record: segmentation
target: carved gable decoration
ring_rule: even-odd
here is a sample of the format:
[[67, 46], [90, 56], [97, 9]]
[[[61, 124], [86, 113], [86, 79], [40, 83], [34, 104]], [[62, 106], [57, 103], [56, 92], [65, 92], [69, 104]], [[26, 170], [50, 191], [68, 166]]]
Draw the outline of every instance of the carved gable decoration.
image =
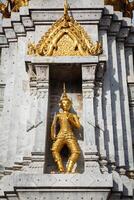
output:
[[65, 2], [64, 9], [64, 16], [55, 22], [51, 27], [45, 34], [41, 39], [37, 45], [33, 44], [29, 44], [28, 47], [28, 55], [33, 55], [48, 56], [83, 56], [94, 55], [98, 55], [102, 53], [102, 48], [100, 43], [99, 42], [93, 43], [86, 32], [85, 31], [78, 22], [76, 22], [73, 18], [68, 15], [68, 7], [67, 2]]

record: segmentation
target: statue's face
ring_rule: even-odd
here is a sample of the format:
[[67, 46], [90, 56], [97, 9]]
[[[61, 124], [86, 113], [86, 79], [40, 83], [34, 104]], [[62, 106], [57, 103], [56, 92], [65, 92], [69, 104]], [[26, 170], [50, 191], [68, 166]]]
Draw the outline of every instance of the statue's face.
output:
[[61, 104], [61, 108], [65, 111], [69, 111], [71, 107], [71, 102], [68, 100], [62, 100]]

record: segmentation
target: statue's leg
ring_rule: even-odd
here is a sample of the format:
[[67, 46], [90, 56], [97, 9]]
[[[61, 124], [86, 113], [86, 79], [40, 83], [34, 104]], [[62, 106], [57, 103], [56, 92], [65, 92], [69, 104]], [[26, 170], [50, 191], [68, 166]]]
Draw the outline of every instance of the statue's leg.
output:
[[71, 155], [70, 155], [67, 167], [67, 171], [68, 173], [72, 172], [74, 165], [77, 161], [80, 155], [80, 148], [76, 140], [77, 139], [68, 139], [67, 141], [67, 145], [70, 151], [71, 151]]
[[52, 154], [54, 159], [57, 164], [58, 168], [60, 172], [64, 172], [65, 171], [64, 168], [62, 160], [60, 153], [60, 152], [64, 145], [65, 144], [63, 139], [58, 139], [53, 143], [52, 147], [51, 151], [52, 149]]

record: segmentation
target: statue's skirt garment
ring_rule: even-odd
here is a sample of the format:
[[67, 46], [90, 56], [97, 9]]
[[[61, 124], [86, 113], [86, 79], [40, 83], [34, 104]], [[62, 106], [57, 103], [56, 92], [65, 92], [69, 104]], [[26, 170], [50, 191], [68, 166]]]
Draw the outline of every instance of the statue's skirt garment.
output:
[[80, 148], [77, 141], [75, 137], [74, 137], [72, 132], [66, 132], [62, 133], [60, 131], [55, 142], [53, 143], [52, 148], [53, 156], [55, 160], [56, 161], [61, 160], [61, 158], [60, 153], [62, 149], [65, 146], [63, 145], [67, 145], [68, 148], [71, 153], [69, 160], [73, 160], [71, 161], [76, 162], [80, 154]]

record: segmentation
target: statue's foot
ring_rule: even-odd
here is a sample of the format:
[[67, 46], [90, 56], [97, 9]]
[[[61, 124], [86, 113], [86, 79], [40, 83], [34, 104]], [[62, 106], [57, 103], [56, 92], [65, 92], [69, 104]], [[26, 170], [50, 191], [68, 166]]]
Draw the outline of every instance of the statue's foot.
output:
[[75, 163], [71, 160], [70, 160], [67, 167], [67, 171], [65, 172], [69, 173], [73, 173], [73, 167]]
[[59, 173], [65, 173], [65, 170], [63, 169], [59, 169]]
[[59, 173], [65, 173], [65, 170], [61, 160], [60, 159], [57, 161], [57, 165], [58, 167]]
[[58, 168], [60, 173], [65, 173], [65, 170], [63, 166], [58, 166]]
[[77, 172], [68, 172], [67, 170], [66, 174], [75, 174]]

